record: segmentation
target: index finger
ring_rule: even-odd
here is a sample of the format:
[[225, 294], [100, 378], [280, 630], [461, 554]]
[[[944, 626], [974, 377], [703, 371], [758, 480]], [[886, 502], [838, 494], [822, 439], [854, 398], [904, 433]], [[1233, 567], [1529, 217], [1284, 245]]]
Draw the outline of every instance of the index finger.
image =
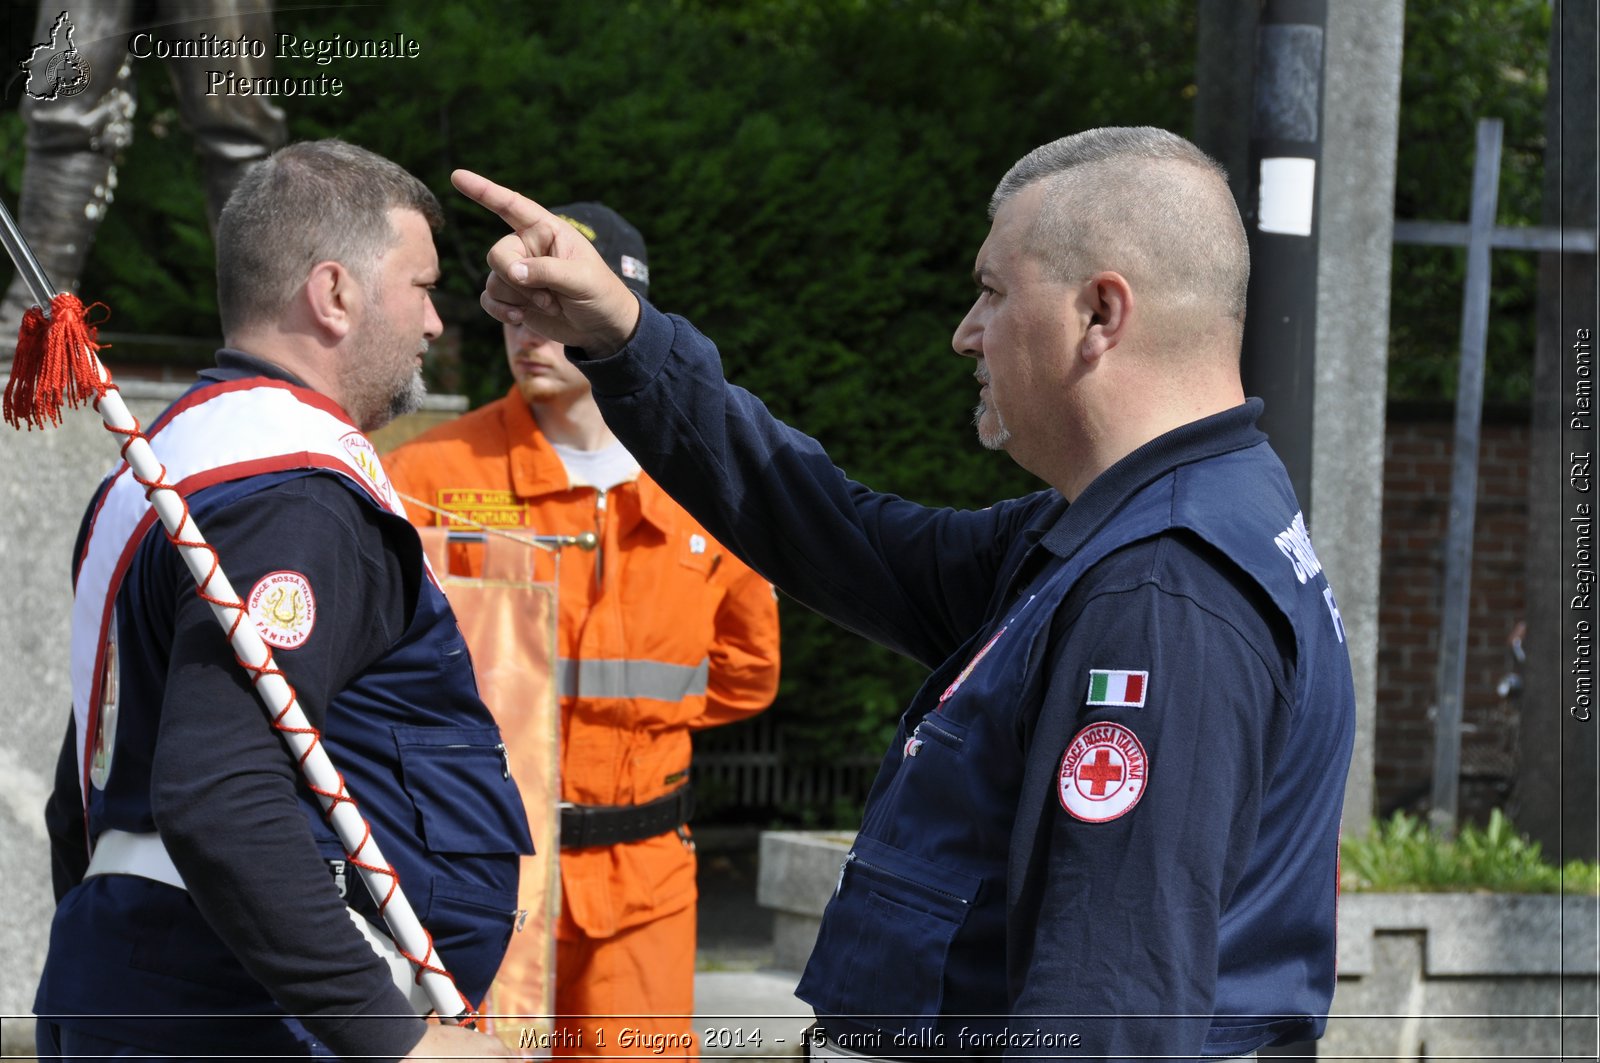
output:
[[552, 220], [554, 216], [537, 203], [509, 188], [500, 185], [470, 170], [458, 169], [451, 173], [452, 185], [464, 195], [497, 215], [516, 231], [528, 229], [543, 221]]

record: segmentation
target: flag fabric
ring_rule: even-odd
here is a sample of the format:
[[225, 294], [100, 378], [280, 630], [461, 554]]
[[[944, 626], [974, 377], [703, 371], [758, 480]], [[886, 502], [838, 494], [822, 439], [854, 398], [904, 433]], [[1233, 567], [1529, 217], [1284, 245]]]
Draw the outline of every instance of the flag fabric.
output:
[[1149, 672], [1145, 671], [1091, 670], [1088, 694], [1086, 705], [1094, 706], [1142, 707], [1144, 705]]

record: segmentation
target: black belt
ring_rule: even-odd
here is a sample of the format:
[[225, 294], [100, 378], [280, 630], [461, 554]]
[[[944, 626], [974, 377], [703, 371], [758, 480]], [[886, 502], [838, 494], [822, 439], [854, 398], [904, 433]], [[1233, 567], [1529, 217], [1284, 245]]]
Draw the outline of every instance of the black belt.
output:
[[693, 795], [691, 786], [685, 786], [649, 803], [626, 806], [559, 804], [560, 848], [569, 849], [605, 846], [647, 839], [674, 830], [689, 820], [693, 811]]

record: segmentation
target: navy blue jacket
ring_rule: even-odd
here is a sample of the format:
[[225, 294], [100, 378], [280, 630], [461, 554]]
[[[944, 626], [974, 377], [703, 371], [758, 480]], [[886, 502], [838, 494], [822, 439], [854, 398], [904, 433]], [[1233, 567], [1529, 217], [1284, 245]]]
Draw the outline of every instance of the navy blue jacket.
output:
[[775, 421], [755, 397], [724, 382], [715, 348], [686, 322], [645, 307], [634, 341], [614, 358], [583, 364], [612, 427], [649, 472], [717, 536], [787, 593], [849, 628], [925, 663], [933, 671], [907, 710], [868, 799], [863, 822], [799, 989], [835, 1038], [865, 1054], [982, 1053], [1115, 1057], [1228, 1055], [1321, 1034], [1333, 988], [1338, 828], [1354, 726], [1354, 699], [1341, 621], [1281, 466], [1256, 428], [1257, 400], [1156, 438], [1103, 473], [1071, 505], [1049, 490], [973, 512], [926, 508], [848, 481], [814, 441]]
[[[110, 775], [88, 790], [87, 814], [77, 771], [77, 729], [69, 727], [49, 811], [58, 906], [35, 1008], [40, 1015], [115, 1042], [168, 1052], [400, 1056], [424, 1031], [367, 943], [354, 934], [345, 903], [382, 925], [354, 867], [346, 869], [343, 901], [329, 864], [345, 853], [283, 746], [179, 556], [157, 528], [140, 540], [116, 597], [118, 707]], [[498, 730], [479, 698], [463, 640], [440, 590], [428, 580], [415, 530], [342, 474], [309, 465], [207, 485], [187, 496], [190, 507], [241, 597], [268, 572], [292, 570], [316, 590], [315, 622], [304, 644], [274, 654], [324, 740], [450, 972], [471, 1000], [481, 1000], [503, 954], [514, 920], [519, 854], [532, 851], [519, 792], [507, 773]], [[88, 843], [107, 829], [161, 835], [188, 891], [122, 873], [83, 879]], [[269, 364], [223, 351], [222, 370], [205, 373], [213, 385], [284, 375]], [[273, 432], [273, 424], [242, 424], [238, 432]], [[164, 439], [152, 429], [158, 457]]]

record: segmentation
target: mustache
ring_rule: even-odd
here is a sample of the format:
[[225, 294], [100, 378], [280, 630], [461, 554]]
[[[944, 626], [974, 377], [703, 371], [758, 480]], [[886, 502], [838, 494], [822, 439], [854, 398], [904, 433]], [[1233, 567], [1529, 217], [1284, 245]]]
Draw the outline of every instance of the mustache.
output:
[[976, 364], [973, 374], [974, 379], [982, 385], [988, 385], [990, 382], [990, 373], [985, 362], [979, 361]]

